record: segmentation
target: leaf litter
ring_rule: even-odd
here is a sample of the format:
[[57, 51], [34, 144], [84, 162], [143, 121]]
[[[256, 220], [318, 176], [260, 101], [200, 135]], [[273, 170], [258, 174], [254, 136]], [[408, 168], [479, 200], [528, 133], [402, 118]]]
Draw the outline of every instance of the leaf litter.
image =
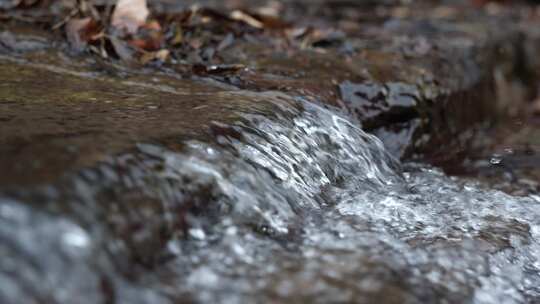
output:
[[46, 24], [53, 29], [61, 31], [75, 53], [90, 52], [107, 59], [115, 58], [128, 63], [147, 65], [171, 63], [177, 66], [192, 66], [187, 69], [198, 74], [219, 75], [245, 71], [245, 66], [239, 62], [233, 62], [222, 53], [243, 41], [255, 42], [279, 51], [311, 48], [322, 49], [339, 45], [345, 38], [344, 33], [330, 29], [321, 29], [311, 26], [297, 26], [279, 17], [283, 6], [278, 3], [273, 3], [250, 10], [239, 8], [232, 10], [219, 10], [195, 5], [181, 11], [160, 13], [152, 8], [146, 0], [129, 0], [107, 1], [73, 0], [50, 1], [46, 0], [14, 0], [0, 6], [0, 12], [4, 10], [18, 16], [23, 16], [29, 7], [48, 9], [63, 14], [40, 15], [39, 22], [47, 20]]

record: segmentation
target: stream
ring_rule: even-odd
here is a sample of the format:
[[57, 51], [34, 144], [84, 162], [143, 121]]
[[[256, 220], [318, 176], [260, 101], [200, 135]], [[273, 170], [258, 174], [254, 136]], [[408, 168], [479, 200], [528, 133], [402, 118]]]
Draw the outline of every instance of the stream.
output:
[[533, 303], [540, 302], [540, 197], [536, 195], [519, 197], [492, 190], [481, 184], [447, 176], [438, 169], [417, 163], [401, 163], [392, 157], [377, 138], [362, 131], [360, 127], [330, 107], [325, 108], [278, 92], [250, 93], [253, 98], [272, 105], [272, 114], [245, 112], [234, 124], [213, 123], [211, 141], [183, 140], [181, 149], [173, 150], [155, 143], [139, 143], [134, 151], [116, 156], [96, 167], [65, 176], [58, 182], [23, 190], [13, 188], [0, 192], [0, 303], [350, 303]]
[[539, 92], [540, 8], [506, 1], [345, 1], [339, 0], [227, 1], [149, 0], [150, 16], [131, 33], [121, 33], [108, 20], [112, 8], [107, 1], [6, 1], [0, 8], [0, 304], [29, 304], [328, 303], [393, 304], [442, 303], [507, 304], [540, 302], [540, 103]]

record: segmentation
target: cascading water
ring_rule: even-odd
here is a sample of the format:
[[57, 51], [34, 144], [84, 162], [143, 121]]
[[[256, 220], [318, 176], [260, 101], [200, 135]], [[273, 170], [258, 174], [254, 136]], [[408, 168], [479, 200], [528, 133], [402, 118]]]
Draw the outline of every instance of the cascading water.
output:
[[31, 192], [12, 189], [0, 195], [0, 303], [15, 303], [109, 303], [242, 303], [291, 302], [344, 303], [532, 303], [540, 300], [540, 198], [533, 196], [518, 198], [445, 176], [439, 170], [419, 164], [400, 164], [387, 153], [380, 141], [333, 111], [277, 93], [247, 93], [239, 91], [227, 94], [252, 94], [255, 99], [276, 104], [273, 115], [245, 113], [243, 120], [233, 125], [213, 124], [214, 142], [184, 142], [180, 152], [152, 144], [140, 144], [137, 151], [116, 157], [98, 167], [67, 176], [55, 185], [46, 185]]

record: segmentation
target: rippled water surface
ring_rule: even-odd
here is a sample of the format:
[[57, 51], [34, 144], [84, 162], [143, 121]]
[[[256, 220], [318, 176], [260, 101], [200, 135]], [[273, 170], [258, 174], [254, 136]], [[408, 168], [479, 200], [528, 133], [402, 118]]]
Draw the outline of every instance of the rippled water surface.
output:
[[119, 156], [100, 166], [66, 177], [55, 185], [47, 185], [30, 192], [13, 189], [0, 195], [0, 303], [74, 303], [115, 303], [277, 303], [286, 302], [345, 303], [534, 303], [540, 300], [540, 198], [533, 196], [518, 198], [446, 176], [437, 169], [417, 164], [400, 164], [387, 153], [380, 141], [330, 110], [276, 93], [260, 93], [258, 98], [275, 102], [274, 116], [247, 114], [234, 125], [213, 124], [214, 143], [186, 142], [181, 152], [146, 143], [139, 144], [136, 152]]

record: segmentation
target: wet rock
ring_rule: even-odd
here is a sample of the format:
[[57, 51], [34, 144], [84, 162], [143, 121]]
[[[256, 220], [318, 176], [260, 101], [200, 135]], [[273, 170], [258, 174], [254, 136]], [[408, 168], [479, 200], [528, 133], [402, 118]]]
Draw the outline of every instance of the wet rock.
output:
[[[163, 83], [158, 76], [153, 76], [154, 81], [147, 83], [138, 81], [135, 75], [129, 78], [119, 79], [93, 73], [92, 71], [72, 70], [66, 66], [19, 62], [0, 59], [0, 78], [2, 82], [0, 101], [2, 126], [0, 133], [2, 167], [5, 174], [0, 178], [3, 186], [16, 186], [51, 182], [67, 172], [93, 165], [123, 151], [129, 150], [139, 141], [164, 141], [172, 137], [204, 138], [208, 136], [209, 122], [233, 120], [244, 107], [265, 106], [256, 102], [258, 97], [232, 91], [228, 92], [210, 85], [185, 80], [172, 87], [165, 82], [173, 80], [162, 75]], [[58, 60], [52, 57], [48, 60]]]
[[385, 85], [369, 84], [354, 84], [347, 82], [340, 84], [340, 89], [341, 97], [347, 108], [359, 117], [363, 124], [363, 127], [369, 130], [402, 122], [406, 122], [418, 117], [418, 101], [420, 98], [419, 90], [414, 86], [401, 83], [386, 83]]

